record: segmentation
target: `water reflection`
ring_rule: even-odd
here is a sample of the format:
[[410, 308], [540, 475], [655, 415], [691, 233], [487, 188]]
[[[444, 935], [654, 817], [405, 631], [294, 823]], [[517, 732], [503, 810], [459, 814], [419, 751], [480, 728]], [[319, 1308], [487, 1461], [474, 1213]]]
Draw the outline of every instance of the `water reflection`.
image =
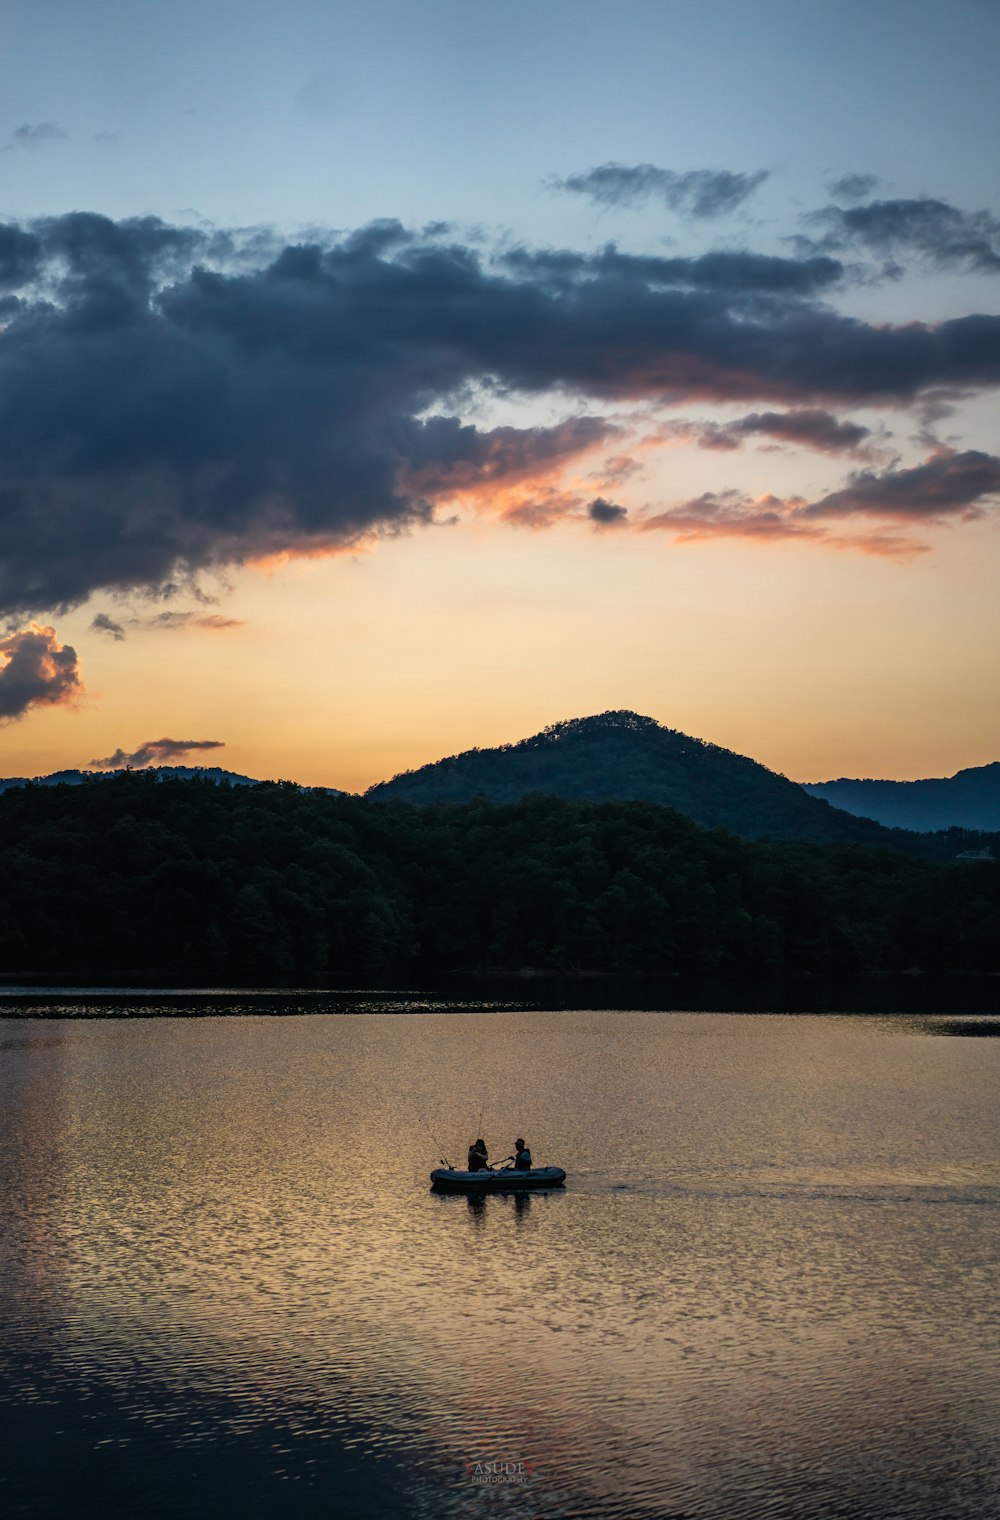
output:
[[483, 1226], [491, 1209], [500, 1210], [517, 1225], [528, 1222], [533, 1204], [544, 1207], [546, 1201], [560, 1196], [561, 1190], [533, 1192], [512, 1190], [508, 1192], [433, 1193], [435, 1200], [443, 1206], [457, 1206], [462, 1202], [476, 1225]]
[[0, 1040], [0, 1052], [18, 1050], [36, 1050], [53, 1049], [67, 1042], [68, 1034], [58, 1034], [10, 1035]]
[[[120, 1513], [450, 1517], [482, 1512], [476, 1464], [521, 1463], [527, 1475], [491, 1496], [505, 1514], [660, 1520], [671, 1513], [744, 1520], [759, 1516], [978, 1517], [1000, 1471], [992, 1282], [1000, 1192], [993, 1102], [1000, 1046], [988, 1041], [914, 1037], [909, 1028], [843, 1020], [519, 1011], [500, 1014], [67, 1022], [23, 1041], [24, 1027], [0, 1023], [4, 1109], [0, 1178], [10, 1205], [0, 1253], [1, 1387], [16, 1442], [0, 1488], [8, 1512], [41, 1515], [73, 1510], [63, 1471], [85, 1473]], [[525, 1132], [537, 1160], [567, 1166], [566, 1191], [465, 1196], [429, 1192], [437, 1151], [427, 1126], [459, 1153], [481, 1108], [488, 1141]]]

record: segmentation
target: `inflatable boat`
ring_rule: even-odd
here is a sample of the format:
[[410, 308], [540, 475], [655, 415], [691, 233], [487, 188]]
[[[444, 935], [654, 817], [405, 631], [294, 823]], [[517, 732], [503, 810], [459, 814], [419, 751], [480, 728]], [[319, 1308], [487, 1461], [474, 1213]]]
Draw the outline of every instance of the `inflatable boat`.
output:
[[565, 1171], [559, 1167], [549, 1166], [520, 1170], [509, 1168], [500, 1168], [493, 1170], [466, 1171], [449, 1168], [438, 1168], [430, 1174], [431, 1186], [438, 1191], [508, 1191], [563, 1186], [566, 1176]]

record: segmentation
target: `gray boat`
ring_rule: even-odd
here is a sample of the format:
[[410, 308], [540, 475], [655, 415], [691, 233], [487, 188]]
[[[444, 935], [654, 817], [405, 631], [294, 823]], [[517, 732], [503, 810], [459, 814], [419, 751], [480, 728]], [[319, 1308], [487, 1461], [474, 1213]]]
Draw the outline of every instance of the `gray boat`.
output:
[[500, 1168], [493, 1170], [468, 1171], [444, 1167], [435, 1170], [429, 1175], [433, 1189], [440, 1191], [478, 1192], [487, 1191], [519, 1191], [530, 1189], [561, 1187], [566, 1179], [566, 1172], [559, 1167], [549, 1166], [526, 1169]]

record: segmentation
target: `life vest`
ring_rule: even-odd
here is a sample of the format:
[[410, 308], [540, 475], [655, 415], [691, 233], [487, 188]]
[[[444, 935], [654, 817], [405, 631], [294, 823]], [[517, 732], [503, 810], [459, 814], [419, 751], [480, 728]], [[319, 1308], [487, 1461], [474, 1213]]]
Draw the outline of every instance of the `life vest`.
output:
[[532, 1160], [530, 1150], [526, 1147], [517, 1153], [515, 1160], [515, 1165], [516, 1169], [525, 1170], [531, 1169], [532, 1165]]

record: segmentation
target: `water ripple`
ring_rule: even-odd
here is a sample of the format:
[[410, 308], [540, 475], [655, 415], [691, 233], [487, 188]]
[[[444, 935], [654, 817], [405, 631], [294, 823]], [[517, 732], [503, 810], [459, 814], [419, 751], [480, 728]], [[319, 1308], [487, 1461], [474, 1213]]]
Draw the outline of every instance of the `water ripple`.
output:
[[[215, 1518], [222, 1514], [461, 1520], [473, 1515], [605, 1520], [887, 1520], [981, 1520], [997, 1514], [1000, 1468], [995, 1270], [1000, 1175], [993, 1107], [1000, 1046], [919, 1038], [845, 1021], [516, 1011], [396, 1015], [156, 1019], [146, 1004], [141, 1019], [56, 1021], [26, 1036], [24, 1024], [0, 1019], [0, 1179], [7, 1205], [0, 1245], [0, 1387], [10, 1454], [0, 1478], [4, 1513], [46, 1517], [74, 1513], [84, 1489], [101, 1495], [104, 1514]], [[440, 1144], [461, 1156], [479, 1117], [495, 1156], [526, 1132], [537, 1157], [567, 1166], [567, 1189], [538, 1195], [436, 1196], [427, 1184]]]

